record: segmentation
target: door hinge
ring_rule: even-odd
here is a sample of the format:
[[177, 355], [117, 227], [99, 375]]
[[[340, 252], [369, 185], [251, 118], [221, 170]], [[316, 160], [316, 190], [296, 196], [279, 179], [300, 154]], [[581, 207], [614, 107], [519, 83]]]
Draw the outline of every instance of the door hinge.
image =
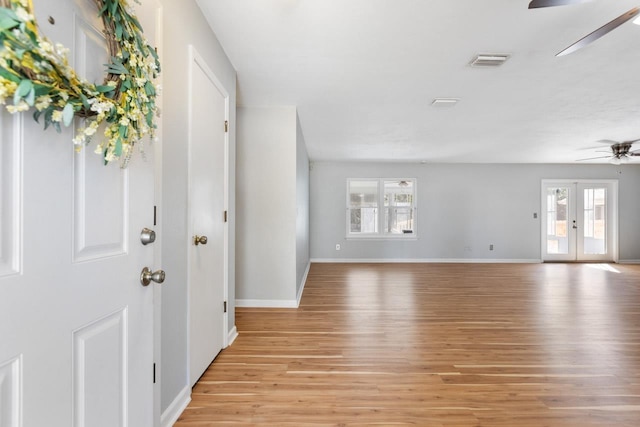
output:
[[225, 223], [228, 222], [228, 211], [225, 210], [224, 213], [224, 221]]
[[156, 382], [156, 363], [153, 363], [153, 384], [157, 383]]
[[224, 313], [227, 313], [227, 301], [224, 301], [223, 305], [224, 311]]
[[229, 129], [229, 122], [226, 120], [225, 119], [224, 125], [224, 129], [225, 133], [227, 133]]

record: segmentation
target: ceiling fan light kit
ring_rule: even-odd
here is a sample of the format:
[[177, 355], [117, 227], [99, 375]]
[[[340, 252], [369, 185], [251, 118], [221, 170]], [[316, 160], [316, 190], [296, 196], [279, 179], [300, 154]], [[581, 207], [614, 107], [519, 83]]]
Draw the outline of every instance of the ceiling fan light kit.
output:
[[629, 159], [627, 156], [623, 156], [621, 157], [612, 157], [609, 162], [614, 165], [619, 165], [627, 163], [629, 163]]
[[576, 160], [578, 161], [595, 160], [609, 158], [609, 163], [615, 165], [619, 165], [631, 162], [631, 157], [636, 157], [640, 156], [639, 150], [631, 150], [633, 144], [639, 140], [635, 140], [618, 142], [607, 140], [601, 140], [600, 143], [612, 143], [610, 146], [611, 154], [606, 156], [602, 156]]

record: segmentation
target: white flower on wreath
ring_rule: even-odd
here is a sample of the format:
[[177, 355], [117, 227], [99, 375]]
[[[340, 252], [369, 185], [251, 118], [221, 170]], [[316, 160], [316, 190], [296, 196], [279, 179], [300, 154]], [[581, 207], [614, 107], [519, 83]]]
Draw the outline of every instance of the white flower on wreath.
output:
[[108, 162], [114, 161], [117, 157], [116, 158], [115, 154], [113, 150], [108, 150], [108, 151], [105, 157], [105, 161]]
[[92, 121], [89, 126], [83, 131], [84, 135], [89, 136], [89, 137], [94, 135], [96, 132], [98, 128], [99, 124], [97, 121]]
[[44, 52], [49, 53], [53, 53], [53, 46], [50, 42], [46, 41], [41, 41], [40, 44], [40, 49]]
[[21, 112], [28, 111], [30, 107], [29, 106], [24, 100], [21, 100], [18, 104], [14, 105], [7, 105], [6, 110], [7, 108], [7, 111], [13, 114], [19, 112]]
[[84, 144], [85, 140], [85, 138], [83, 134], [84, 129], [80, 129], [79, 128], [78, 133], [73, 139], [73, 143], [76, 147], [81, 146]]
[[59, 43], [56, 43], [55, 46], [55, 50], [58, 55], [62, 57], [66, 57], [69, 55], [70, 51], [70, 49], [66, 48], [63, 44]]
[[32, 21], [34, 18], [32, 14], [29, 14], [25, 8], [20, 7], [18, 8], [17, 8], [15, 12], [17, 16], [21, 21], [26, 22]]
[[107, 113], [113, 109], [114, 105], [112, 102], [106, 101], [99, 102], [98, 99], [94, 98], [88, 101], [91, 105], [91, 111], [97, 112], [99, 115]]
[[49, 96], [41, 96], [36, 99], [35, 107], [38, 111], [42, 111], [46, 109], [50, 106], [52, 102], [52, 98]]

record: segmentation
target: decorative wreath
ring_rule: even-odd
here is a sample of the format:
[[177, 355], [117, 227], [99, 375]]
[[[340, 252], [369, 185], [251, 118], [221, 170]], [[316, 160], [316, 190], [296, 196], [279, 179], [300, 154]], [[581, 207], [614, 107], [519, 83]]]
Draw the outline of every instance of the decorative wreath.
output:
[[95, 152], [103, 156], [105, 164], [119, 158], [122, 167], [126, 167], [136, 143], [140, 143], [144, 136], [154, 137], [157, 89], [154, 82], [160, 71], [160, 63], [156, 52], [143, 37], [142, 28], [127, 0], [94, 0], [104, 25], [104, 31], [110, 56], [105, 79], [101, 84], [90, 83], [80, 78], [69, 64], [68, 58], [69, 50], [60, 44], [55, 44], [40, 34], [34, 15], [32, 0], [0, 0], [0, 104], [7, 104], [7, 99], [12, 102], [5, 108], [11, 113], [23, 112], [35, 108], [33, 116], [36, 121], [43, 120], [45, 130], [50, 126], [61, 132], [61, 125], [70, 126], [75, 116], [84, 119], [73, 140], [76, 150], [89, 143], [101, 124], [106, 123], [104, 137], [97, 147]]

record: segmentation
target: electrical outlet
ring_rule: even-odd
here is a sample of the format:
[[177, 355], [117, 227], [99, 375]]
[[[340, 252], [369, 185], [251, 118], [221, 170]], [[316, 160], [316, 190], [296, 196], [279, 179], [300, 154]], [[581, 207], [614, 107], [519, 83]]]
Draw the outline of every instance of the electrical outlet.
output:
[[341, 246], [340, 244], [336, 244], [335, 247], [336, 251], [340, 251], [341, 250]]
[[494, 250], [494, 245], [492, 244], [489, 245], [489, 250], [492, 251]]
[[533, 218], [536, 219], [538, 218], [538, 215], [535, 211], [533, 214]]

